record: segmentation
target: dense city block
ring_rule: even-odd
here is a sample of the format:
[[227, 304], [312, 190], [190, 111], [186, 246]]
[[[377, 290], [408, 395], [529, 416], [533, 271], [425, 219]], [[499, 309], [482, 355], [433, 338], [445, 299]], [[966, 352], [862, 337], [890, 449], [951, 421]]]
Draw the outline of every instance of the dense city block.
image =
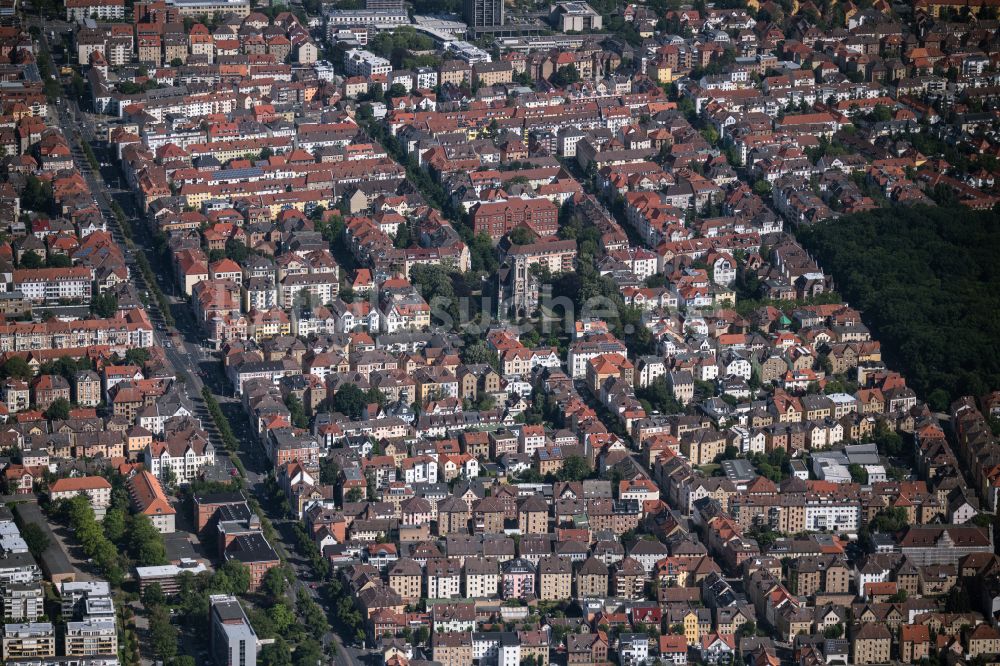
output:
[[19, 666], [792, 666], [860, 665], [983, 666], [1000, 663], [1000, 564], [994, 534], [1000, 494], [1000, 162], [1000, 0], [593, 0], [288, 0], [0, 0], [0, 661]]

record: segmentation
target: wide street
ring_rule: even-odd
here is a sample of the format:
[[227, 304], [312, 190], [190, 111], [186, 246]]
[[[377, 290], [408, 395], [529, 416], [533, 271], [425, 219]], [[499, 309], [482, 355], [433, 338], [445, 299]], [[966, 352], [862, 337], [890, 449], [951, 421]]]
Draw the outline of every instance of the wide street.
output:
[[[202, 388], [207, 385], [220, 404], [241, 444], [240, 457], [246, 469], [248, 486], [269, 513], [280, 539], [274, 545], [285, 558], [296, 574], [292, 595], [307, 594], [316, 600], [332, 619], [331, 608], [309, 581], [317, 582], [308, 562], [296, 553], [291, 541], [291, 522], [287, 517], [274, 515], [268, 506], [264, 484], [267, 474], [266, 459], [237, 398], [233, 398], [220, 362], [202, 343], [204, 339], [186, 299], [180, 298], [169, 267], [152, 245], [152, 236], [131, 192], [119, 186], [125, 182], [117, 169], [115, 156], [107, 154], [107, 144], [95, 133], [95, 119], [79, 107], [68, 86], [63, 86], [67, 94], [51, 107], [56, 111], [58, 123], [70, 144], [75, 164], [87, 182], [115, 240], [124, 251], [132, 282], [140, 293], [150, 291], [136, 261], [137, 251], [145, 254], [169, 303], [175, 322], [173, 329], [167, 326], [156, 299], [149, 295], [147, 311], [156, 329], [154, 338], [174, 367], [195, 414], [212, 437], [218, 442], [219, 434], [202, 398]], [[324, 646], [335, 643], [338, 652], [332, 662], [340, 666], [357, 666], [364, 661], [365, 651], [347, 647], [335, 632], [331, 631], [321, 637]], [[129, 246], [112, 209], [111, 201], [116, 201], [125, 213], [133, 231], [134, 249]], [[83, 141], [87, 141], [102, 166], [100, 170], [93, 169], [83, 148]], [[40, 35], [45, 48], [49, 49], [47, 26]], [[219, 446], [216, 454], [228, 463], [228, 453]]]

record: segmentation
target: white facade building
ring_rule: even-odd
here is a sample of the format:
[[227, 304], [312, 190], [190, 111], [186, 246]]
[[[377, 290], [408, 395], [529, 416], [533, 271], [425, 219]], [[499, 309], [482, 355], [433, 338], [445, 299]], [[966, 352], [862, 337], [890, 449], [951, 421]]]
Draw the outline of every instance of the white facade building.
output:
[[351, 49], [346, 53], [344, 58], [345, 69], [348, 75], [370, 78], [374, 75], [388, 75], [392, 70], [391, 63], [386, 59], [380, 57], [369, 51], [361, 49]]

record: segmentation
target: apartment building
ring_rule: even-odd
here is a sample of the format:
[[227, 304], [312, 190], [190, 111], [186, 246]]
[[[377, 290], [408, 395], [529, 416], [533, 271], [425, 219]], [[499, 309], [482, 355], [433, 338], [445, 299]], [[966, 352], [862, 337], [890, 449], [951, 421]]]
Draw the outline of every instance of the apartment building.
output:
[[0, 600], [2, 598], [4, 619], [14, 622], [26, 622], [33, 623], [44, 615], [44, 596], [40, 581], [31, 583], [8, 583], [0, 587]]
[[175, 482], [182, 484], [188, 483], [197, 477], [205, 467], [215, 463], [215, 450], [211, 443], [202, 439], [194, 439], [190, 442], [177, 438], [163, 442], [153, 441], [144, 451], [144, 463], [147, 469], [160, 480], [172, 475]]
[[538, 578], [538, 594], [540, 600], [553, 600], [568, 599], [572, 597], [572, 561], [568, 558], [556, 555], [541, 558], [537, 566]]
[[456, 632], [452, 633], [434, 634], [432, 648], [433, 660], [443, 666], [466, 666], [472, 663], [472, 636], [470, 632]]
[[159, 532], [166, 534], [175, 532], [175, 518], [176, 512], [167, 498], [157, 477], [149, 471], [143, 470], [128, 480], [129, 495], [134, 510], [149, 517]]
[[116, 655], [118, 651], [118, 635], [114, 617], [98, 617], [76, 622], [67, 622], [64, 639], [64, 652], [66, 656], [73, 657], [100, 655]]
[[502, 26], [505, 22], [505, 3], [501, 0], [463, 0], [463, 18], [472, 28]]
[[109, 351], [123, 355], [129, 349], [136, 347], [150, 347], [154, 345], [152, 324], [143, 310], [135, 308], [124, 315], [105, 319], [84, 319], [67, 322], [54, 320], [37, 323], [16, 323], [0, 324], [0, 352], [19, 351], [33, 351], [57, 349], [69, 349], [99, 345], [106, 345], [110, 347]]
[[386, 75], [390, 74], [392, 70], [392, 66], [389, 60], [380, 57], [369, 51], [361, 49], [351, 49], [345, 53], [344, 62], [346, 73], [351, 76], [361, 76], [369, 79], [377, 75]]
[[500, 575], [499, 564], [495, 558], [487, 558], [475, 557], [466, 559], [464, 565], [465, 597], [470, 599], [494, 597], [498, 593], [500, 582]]
[[517, 632], [473, 632], [472, 641], [473, 663], [490, 663], [499, 666], [517, 666], [521, 663], [520, 644]]
[[461, 588], [462, 568], [458, 561], [449, 559], [428, 560], [426, 567], [426, 588], [428, 598], [456, 598], [461, 596]]
[[89, 501], [97, 520], [102, 520], [111, 502], [111, 485], [105, 478], [96, 476], [84, 476], [58, 479], [49, 486], [50, 500], [55, 501], [63, 499], [70, 499], [78, 495], [86, 495]]
[[4, 401], [11, 413], [27, 410], [30, 406], [30, 388], [27, 382], [13, 379], [9, 379], [4, 382], [0, 388]]
[[587, 339], [573, 343], [570, 347], [568, 353], [568, 365], [571, 377], [575, 379], [586, 378], [588, 363], [592, 359], [603, 354], [618, 354], [624, 356], [629, 353], [625, 344], [610, 334], [594, 335]]
[[19, 583], [32, 583], [41, 580], [42, 576], [41, 570], [30, 553], [11, 551], [0, 556], [0, 584]]
[[250, 14], [250, 0], [169, 0], [168, 5], [174, 7], [182, 17], [189, 16], [193, 17], [214, 16], [222, 16], [228, 14], [233, 14], [240, 17], [244, 17]]
[[64, 302], [90, 303], [94, 274], [92, 268], [82, 267], [23, 269], [13, 271], [13, 288], [22, 292], [25, 298], [36, 304], [52, 304]]
[[859, 665], [884, 664], [889, 663], [892, 643], [892, 635], [889, 629], [884, 624], [866, 623], [857, 628], [853, 633], [853, 639], [854, 663]]
[[16, 659], [53, 657], [56, 653], [56, 641], [54, 625], [50, 623], [33, 623], [13, 623], [4, 625], [2, 641], [2, 657], [5, 662]]
[[302, 307], [328, 304], [333, 302], [339, 293], [339, 283], [337, 271], [322, 273], [287, 275], [282, 279], [278, 289], [278, 303], [282, 308]]
[[69, 620], [76, 616], [82, 607], [85, 600], [95, 598], [110, 597], [111, 591], [110, 584], [105, 581], [64, 581], [59, 587], [59, 594], [61, 606], [61, 614], [64, 619]]
[[79, 372], [74, 376], [73, 387], [73, 393], [76, 403], [83, 407], [95, 407], [100, 404], [102, 399], [101, 390], [101, 380], [98, 374], [92, 370], [84, 370]]
[[120, 20], [125, 18], [125, 0], [66, 0], [66, 21], [74, 23], [80, 22], [84, 19], [96, 18], [100, 20]]
[[399, 558], [390, 568], [388, 574], [389, 585], [406, 603], [414, 603], [422, 597], [422, 571], [420, 565], [410, 558]]

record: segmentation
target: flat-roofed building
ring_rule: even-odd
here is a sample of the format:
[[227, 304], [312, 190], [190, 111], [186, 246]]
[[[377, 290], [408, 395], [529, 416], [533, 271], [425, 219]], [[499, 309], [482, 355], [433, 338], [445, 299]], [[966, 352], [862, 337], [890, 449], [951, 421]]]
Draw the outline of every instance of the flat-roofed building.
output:
[[42, 576], [41, 570], [30, 553], [24, 552], [9, 552], [0, 557], [0, 583], [28, 583], [41, 580]]
[[602, 29], [603, 25], [602, 15], [594, 10], [588, 3], [579, 1], [559, 2], [550, 11], [550, 19], [555, 27], [562, 32], [582, 32]]
[[211, 651], [216, 663], [220, 666], [256, 666], [257, 637], [245, 613], [236, 597], [225, 595], [212, 595], [210, 599], [211, 609], [210, 613], [211, 631]]
[[99, 617], [76, 622], [67, 622], [65, 632], [64, 645], [65, 655], [71, 657], [98, 655], [115, 655], [118, 651], [118, 644], [116, 623], [113, 617]]
[[32, 582], [30, 583], [9, 583], [0, 587], [0, 598], [2, 598], [4, 619], [14, 622], [34, 622], [44, 615], [44, 597], [41, 582]]
[[169, 0], [168, 5], [175, 7], [182, 16], [221, 16], [230, 13], [239, 16], [247, 16], [250, 12], [250, 0]]
[[50, 623], [17, 623], [13, 624], [5, 624], [2, 639], [2, 657], [5, 662], [9, 660], [23, 658], [49, 657], [54, 656], [56, 651], [54, 626]]
[[181, 573], [189, 572], [195, 575], [207, 571], [207, 567], [203, 563], [183, 557], [177, 565], [172, 564], [156, 566], [136, 567], [136, 573], [140, 586], [140, 591], [144, 591], [153, 584], [158, 584], [164, 594], [171, 595], [180, 591], [178, 578]]
[[59, 587], [59, 592], [61, 604], [61, 614], [64, 619], [71, 619], [82, 608], [83, 602], [86, 598], [105, 597], [110, 597], [110, 584], [106, 581], [73, 581], [63, 582]]

